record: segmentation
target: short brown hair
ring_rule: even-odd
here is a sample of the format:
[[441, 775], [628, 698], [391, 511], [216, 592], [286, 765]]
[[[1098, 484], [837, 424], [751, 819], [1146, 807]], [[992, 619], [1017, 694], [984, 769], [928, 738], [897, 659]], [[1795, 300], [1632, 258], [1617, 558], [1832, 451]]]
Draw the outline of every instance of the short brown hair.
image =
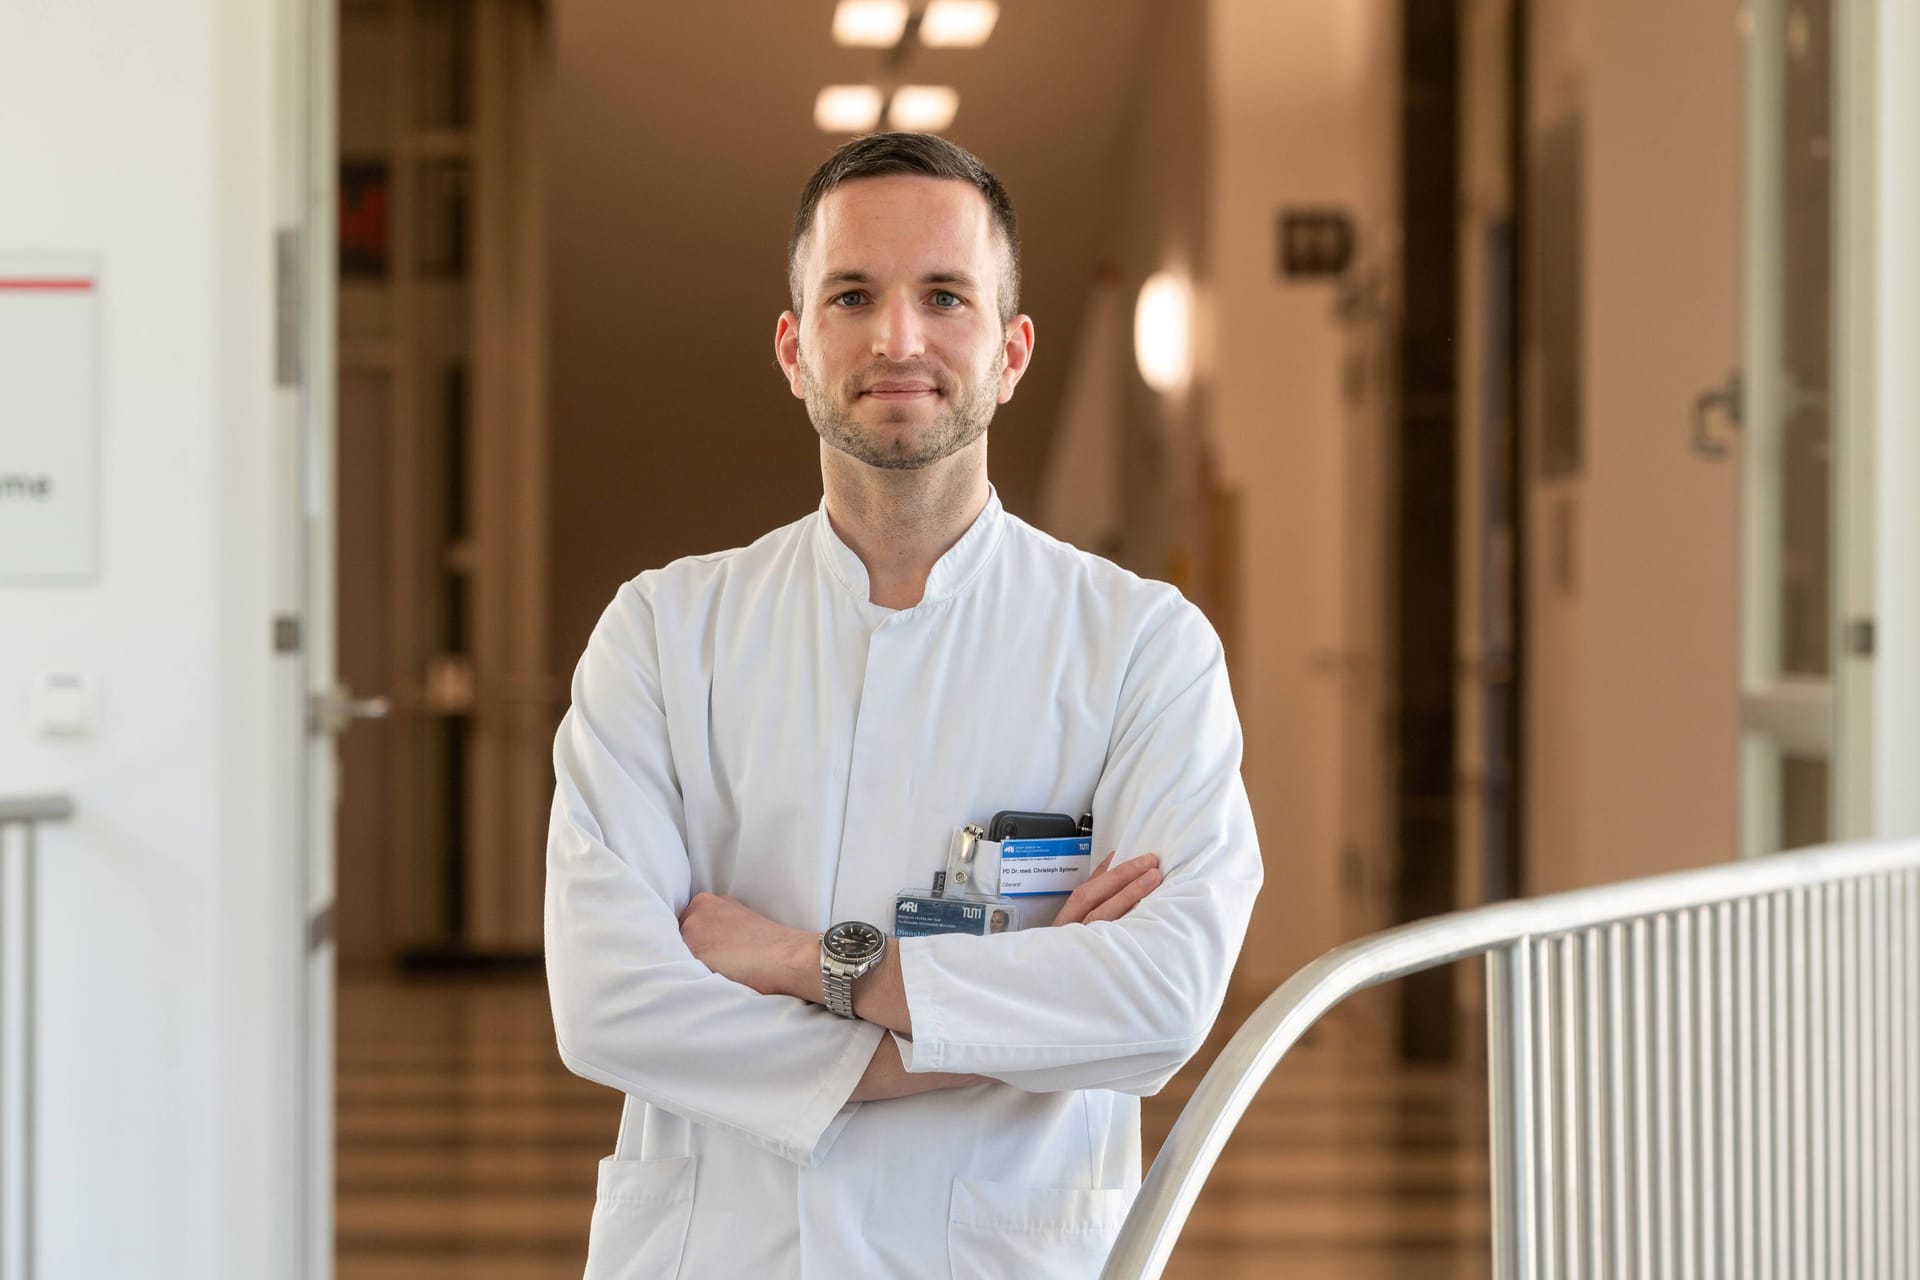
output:
[[963, 181], [975, 187], [986, 198], [1007, 255], [999, 287], [1001, 322], [1008, 323], [1017, 314], [1021, 273], [1019, 235], [1012, 201], [1003, 184], [971, 153], [938, 135], [907, 132], [881, 132], [858, 137], [844, 144], [816, 170], [801, 193], [788, 244], [788, 274], [793, 311], [799, 315], [802, 305], [799, 259], [803, 242], [812, 228], [818, 204], [828, 193], [847, 181], [893, 175], [922, 176]]

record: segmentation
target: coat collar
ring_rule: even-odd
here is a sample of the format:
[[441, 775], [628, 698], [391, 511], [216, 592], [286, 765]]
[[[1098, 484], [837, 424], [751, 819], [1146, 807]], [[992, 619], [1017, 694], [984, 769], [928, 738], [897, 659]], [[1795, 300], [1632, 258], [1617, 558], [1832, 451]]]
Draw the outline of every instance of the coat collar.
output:
[[[966, 588], [986, 565], [999, 545], [1006, 518], [996, 490], [990, 485], [987, 503], [966, 532], [933, 566], [920, 605], [924, 605], [951, 598]], [[871, 587], [866, 568], [856, 553], [836, 534], [828, 517], [824, 497], [814, 517], [815, 546], [822, 561], [837, 580], [864, 604], [870, 604]]]

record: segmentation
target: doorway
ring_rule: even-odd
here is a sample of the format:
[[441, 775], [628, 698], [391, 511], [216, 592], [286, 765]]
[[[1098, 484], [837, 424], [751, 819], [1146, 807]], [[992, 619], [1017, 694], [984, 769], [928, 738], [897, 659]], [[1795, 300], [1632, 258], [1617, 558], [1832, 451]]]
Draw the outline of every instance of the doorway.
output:
[[[545, 821], [553, 787], [548, 753], [566, 695], [549, 662], [544, 190], [540, 167], [548, 63], [545, 7], [534, 0], [336, 0], [337, 228], [332, 325], [336, 347], [334, 616], [339, 684], [339, 798], [333, 837], [338, 948], [331, 1134], [336, 1222], [329, 1263], [344, 1280], [396, 1274], [470, 1275], [476, 1251], [522, 1251], [542, 1209], [554, 1214], [550, 1254], [521, 1262], [578, 1273], [594, 1164], [617, 1116], [598, 1089], [567, 1077], [554, 1052], [540, 968]], [[487, 1224], [456, 1220], [497, 1199], [503, 1207]]]
[[339, 863], [342, 966], [501, 964], [538, 956], [541, 841], [551, 786], [546, 757], [564, 697], [547, 660], [543, 289], [538, 134], [543, 71], [541, 9], [529, 0], [344, 0], [340, 8], [338, 370], [339, 553], [338, 622], [340, 675], [352, 688], [379, 691], [391, 706], [384, 724], [343, 741]]

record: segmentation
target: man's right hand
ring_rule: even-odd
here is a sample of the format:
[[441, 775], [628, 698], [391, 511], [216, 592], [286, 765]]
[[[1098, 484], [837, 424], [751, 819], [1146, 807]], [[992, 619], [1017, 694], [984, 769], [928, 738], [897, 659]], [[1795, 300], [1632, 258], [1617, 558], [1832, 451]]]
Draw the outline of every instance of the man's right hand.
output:
[[[1113, 867], [1115, 853], [1111, 851], [1087, 881], [1074, 890], [1053, 921], [1054, 926], [1118, 919], [1139, 903], [1162, 879], [1156, 855], [1149, 854]], [[891, 1036], [882, 1036], [870, 1063], [849, 1101], [881, 1101], [981, 1083], [984, 1077], [938, 1073], [909, 1073], [904, 1070], [896, 1044]]]
[[1110, 852], [1089, 879], [1073, 891], [1054, 919], [1053, 925], [1061, 925], [1118, 919], [1126, 914], [1144, 898], [1162, 880], [1157, 855], [1147, 854], [1114, 866], [1115, 850]]

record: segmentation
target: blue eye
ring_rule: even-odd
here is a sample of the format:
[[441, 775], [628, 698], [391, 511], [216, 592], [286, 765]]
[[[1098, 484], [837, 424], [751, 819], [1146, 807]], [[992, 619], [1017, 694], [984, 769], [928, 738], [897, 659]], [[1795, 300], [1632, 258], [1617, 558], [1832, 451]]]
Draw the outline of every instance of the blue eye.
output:
[[848, 299], [862, 300], [864, 296], [860, 291], [849, 291], [836, 295], [832, 300], [836, 306], [846, 303]]
[[938, 291], [933, 296], [936, 306], [942, 309], [951, 309], [963, 305], [963, 301], [955, 294], [945, 291]]

